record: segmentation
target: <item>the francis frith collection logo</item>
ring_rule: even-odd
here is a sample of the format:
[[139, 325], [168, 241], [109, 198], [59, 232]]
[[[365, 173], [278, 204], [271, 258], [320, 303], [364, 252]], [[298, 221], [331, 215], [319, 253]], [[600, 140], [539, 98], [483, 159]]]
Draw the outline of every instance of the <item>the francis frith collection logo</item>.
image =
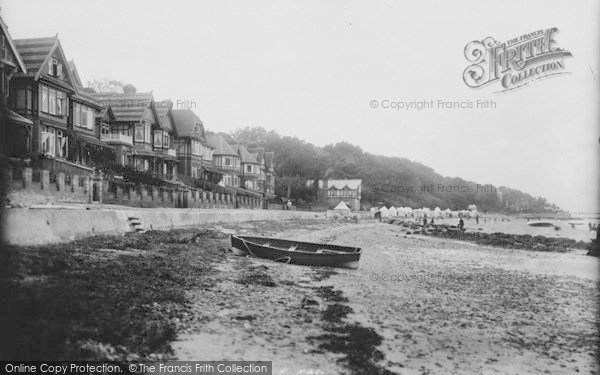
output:
[[486, 38], [480, 41], [473, 41], [467, 44], [464, 51], [465, 57], [471, 64], [464, 70], [463, 79], [466, 85], [473, 88], [477, 88], [497, 82], [501, 85], [500, 91], [506, 91], [521, 87], [539, 79], [566, 73], [564, 59], [573, 55], [569, 51], [559, 48], [554, 38], [558, 31], [557, 27], [543, 30], [539, 30], [515, 38], [502, 43], [491, 37]]

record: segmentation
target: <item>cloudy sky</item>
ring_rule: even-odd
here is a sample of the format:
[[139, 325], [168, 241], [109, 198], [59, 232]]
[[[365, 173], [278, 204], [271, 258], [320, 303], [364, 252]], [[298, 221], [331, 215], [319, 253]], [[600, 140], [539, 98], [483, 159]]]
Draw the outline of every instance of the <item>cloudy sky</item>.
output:
[[[445, 176], [458, 176], [482, 183], [511, 186], [544, 197], [571, 211], [592, 211], [598, 209], [599, 177], [600, 4], [597, 0], [565, 1], [333, 1], [152, 1], [0, 0], [2, 15], [14, 39], [58, 35], [68, 58], [75, 60], [83, 81], [110, 78], [134, 84], [141, 91], [153, 91], [155, 98], [194, 103], [196, 112], [210, 130], [227, 131], [246, 126], [260, 126], [322, 145], [346, 140], [372, 153], [404, 157], [426, 164]], [[468, 88], [461, 77], [468, 64], [463, 52], [467, 43], [491, 36], [502, 42], [534, 31], [553, 27], [560, 29], [554, 40], [574, 56], [565, 60], [567, 74], [539, 80], [523, 88], [498, 94], [499, 84], [477, 89]], [[496, 108], [438, 109], [438, 100], [461, 101], [494, 100]], [[434, 108], [407, 111], [381, 107], [385, 99], [391, 102], [434, 100]], [[372, 109], [372, 100], [380, 105]]]

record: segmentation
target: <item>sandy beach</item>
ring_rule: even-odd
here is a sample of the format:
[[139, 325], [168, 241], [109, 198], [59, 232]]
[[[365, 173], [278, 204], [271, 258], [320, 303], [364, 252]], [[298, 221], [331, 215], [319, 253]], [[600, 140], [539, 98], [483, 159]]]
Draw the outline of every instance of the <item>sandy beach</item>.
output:
[[[348, 300], [347, 305], [354, 311], [345, 319], [373, 329], [384, 338], [379, 348], [385, 357], [379, 362], [384, 369], [402, 374], [495, 373], [509, 374], [538, 373], [596, 373], [598, 322], [598, 259], [586, 256], [583, 250], [564, 253], [550, 253], [482, 247], [468, 243], [407, 235], [398, 227], [377, 223], [324, 225], [319, 228], [287, 229], [273, 232], [264, 227], [261, 234], [313, 241], [322, 241], [363, 247], [364, 251], [359, 270], [340, 270], [323, 281], [314, 281], [315, 269], [274, 263], [257, 259], [229, 259], [224, 266], [235, 268], [241, 262], [257, 267], [267, 267], [266, 271], [277, 284], [289, 284], [284, 288], [258, 289], [247, 294], [247, 299], [211, 312], [214, 320], [199, 333], [182, 335], [174, 345], [176, 357], [187, 359], [203, 357], [221, 358], [225, 352], [229, 358], [273, 358], [274, 373], [344, 373], [348, 370], [335, 361], [341, 356], [314, 349], [315, 342], [308, 339], [319, 329], [318, 317], [302, 308], [301, 298], [315, 294], [309, 287], [327, 285], [341, 291]], [[255, 319], [241, 323], [230, 317], [250, 313]], [[237, 232], [254, 232], [256, 227], [235, 228]], [[223, 280], [221, 286], [232, 286], [231, 281]]]
[[[273, 360], [273, 374], [549, 374], [598, 373], [598, 258], [586, 256], [583, 249], [555, 252], [506, 249], [435, 237], [407, 234], [406, 227], [371, 221], [355, 223], [339, 220], [295, 220], [280, 222], [251, 222], [209, 227], [92, 238], [62, 245], [33, 248], [13, 248], [4, 254], [2, 280], [6, 287], [2, 302], [14, 321], [2, 321], [8, 331], [19, 335], [19, 341], [9, 341], [1, 350], [20, 358], [70, 358], [102, 360]], [[364, 250], [358, 270], [304, 267], [233, 255], [229, 250], [230, 233], [243, 233], [360, 246]]]

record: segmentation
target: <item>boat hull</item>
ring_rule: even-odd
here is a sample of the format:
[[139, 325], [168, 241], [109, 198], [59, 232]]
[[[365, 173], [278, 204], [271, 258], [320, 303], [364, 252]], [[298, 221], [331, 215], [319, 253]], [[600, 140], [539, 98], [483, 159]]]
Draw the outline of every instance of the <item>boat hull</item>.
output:
[[231, 236], [231, 243], [235, 254], [243, 255], [247, 254], [252, 256], [275, 261], [301, 265], [352, 268], [358, 268], [361, 253], [361, 249], [336, 245], [312, 243], [269, 238], [251, 237]]

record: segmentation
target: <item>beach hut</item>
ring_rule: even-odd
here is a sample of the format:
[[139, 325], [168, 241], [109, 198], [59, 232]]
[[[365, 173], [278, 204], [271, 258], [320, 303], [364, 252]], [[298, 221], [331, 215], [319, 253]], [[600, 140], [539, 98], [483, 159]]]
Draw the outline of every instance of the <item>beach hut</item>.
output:
[[396, 217], [398, 216], [398, 212], [396, 208], [393, 206], [388, 209], [388, 215], [391, 217]]
[[440, 218], [442, 215], [442, 210], [438, 207], [436, 207], [433, 212], [433, 217], [438, 218]]
[[345, 216], [350, 214], [350, 210], [346, 204], [342, 201], [333, 209], [334, 213], [339, 214]]
[[382, 206], [379, 210], [380, 214], [381, 212], [381, 217], [384, 218], [389, 216], [389, 211], [386, 206]]

